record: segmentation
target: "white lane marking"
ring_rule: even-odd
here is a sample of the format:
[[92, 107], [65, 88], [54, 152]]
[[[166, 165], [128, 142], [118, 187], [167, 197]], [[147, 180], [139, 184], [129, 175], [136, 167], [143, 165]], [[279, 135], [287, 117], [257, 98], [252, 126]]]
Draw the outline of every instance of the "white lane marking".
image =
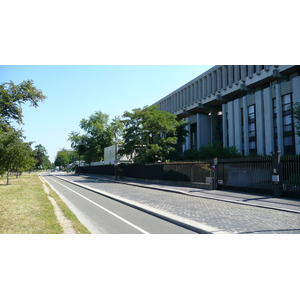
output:
[[119, 219], [131, 226], [135, 228], [145, 234], [150, 234], [150, 233], [137, 226], [123, 218], [119, 216], [111, 211], [96, 203], [88, 198], [73, 190], [57, 181], [52, 178], [51, 178], [52, 180], [61, 185], [67, 189], [78, 195], [83, 198], [95, 205], [107, 212]]

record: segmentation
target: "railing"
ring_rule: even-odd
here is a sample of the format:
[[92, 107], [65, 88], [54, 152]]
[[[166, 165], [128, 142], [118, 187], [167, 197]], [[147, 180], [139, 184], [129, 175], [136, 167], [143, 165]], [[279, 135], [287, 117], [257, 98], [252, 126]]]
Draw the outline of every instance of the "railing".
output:
[[300, 156], [285, 156], [281, 158], [281, 171], [282, 183], [283, 195], [288, 196], [296, 196], [298, 195], [300, 199]]
[[218, 159], [217, 175], [218, 183], [219, 188], [223, 188], [239, 190], [244, 190], [258, 192], [272, 192], [273, 188], [272, 175], [272, 157], [269, 156], [265, 157], [248, 157], [232, 159]]
[[[211, 189], [224, 189], [235, 190], [268, 194], [278, 197], [282, 196], [300, 198], [300, 156], [296, 156], [280, 157], [278, 153], [272, 156], [256, 157], [247, 157], [231, 159], [221, 159], [209, 161], [182, 163], [136, 164], [120, 165], [117, 168], [118, 176], [127, 177], [150, 180], [160, 180], [172, 182], [183, 182], [199, 184], [199, 187]], [[76, 172], [90, 174], [115, 175], [115, 167], [112, 165], [100, 166], [78, 167]]]

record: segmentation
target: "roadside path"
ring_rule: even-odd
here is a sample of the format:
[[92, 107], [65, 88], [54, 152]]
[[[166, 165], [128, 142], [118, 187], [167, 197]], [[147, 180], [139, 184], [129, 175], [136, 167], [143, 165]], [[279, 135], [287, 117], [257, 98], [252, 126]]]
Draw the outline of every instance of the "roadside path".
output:
[[49, 192], [49, 188], [46, 186], [45, 181], [42, 177], [43, 176], [39, 176], [40, 181], [42, 182], [43, 188], [48, 197], [49, 200], [53, 206], [55, 215], [63, 230], [63, 234], [75, 234], [77, 233], [73, 227], [70, 220], [67, 219], [63, 213], [59, 206], [56, 202], [54, 198], [51, 197]]

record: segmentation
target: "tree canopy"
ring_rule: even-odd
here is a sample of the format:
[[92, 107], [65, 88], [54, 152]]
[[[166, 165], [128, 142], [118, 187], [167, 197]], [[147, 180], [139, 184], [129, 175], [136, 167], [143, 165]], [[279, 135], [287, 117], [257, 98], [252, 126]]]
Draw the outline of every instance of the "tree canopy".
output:
[[[176, 116], [167, 112], [159, 110], [157, 106], [146, 106], [142, 109], [140, 108], [134, 109], [130, 112], [126, 111], [123, 115], [124, 130], [123, 139], [123, 154], [130, 154], [136, 151], [137, 155], [134, 161], [145, 162], [165, 161], [170, 153], [170, 152], [175, 151], [175, 146], [178, 140], [177, 129], [183, 125], [184, 121], [180, 122], [176, 120]], [[180, 140], [184, 140], [182, 136]], [[182, 132], [184, 136], [186, 133]]]
[[50, 169], [52, 165], [49, 159], [47, 151], [44, 146], [43, 146], [40, 144], [35, 146], [34, 157], [36, 160], [35, 168], [46, 169]]
[[78, 156], [75, 150], [67, 150], [63, 148], [59, 151], [57, 153], [54, 164], [56, 166], [62, 167], [66, 167], [70, 164], [78, 160]]
[[19, 174], [26, 170], [34, 168], [39, 165], [48, 165], [48, 163], [45, 148], [39, 144], [34, 152], [31, 147], [32, 142], [26, 143], [22, 130], [17, 130], [12, 126], [12, 122], [16, 122], [23, 125], [22, 104], [28, 103], [34, 107], [38, 107], [39, 102], [43, 102], [47, 98], [42, 91], [36, 88], [32, 80], [25, 80], [16, 86], [12, 81], [0, 84], [0, 172], [7, 172], [7, 185], [9, 182], [9, 176], [11, 172], [15, 172]]
[[80, 128], [86, 133], [82, 134], [78, 132], [72, 131], [69, 135], [69, 139], [71, 142], [71, 147], [77, 151], [78, 155], [84, 160], [88, 163], [103, 160], [104, 154], [104, 148], [120, 142], [120, 137], [122, 133], [123, 125], [119, 118], [117, 117], [112, 120], [112, 122], [109, 121], [109, 115], [105, 114], [100, 111], [97, 111], [86, 119], [85, 118], [80, 121]]
[[32, 107], [38, 107], [39, 102], [43, 101], [47, 98], [42, 91], [36, 88], [33, 84], [34, 84], [33, 80], [25, 80], [19, 84], [15, 84], [11, 81], [7, 83], [0, 83], [0, 129], [7, 131], [10, 126], [11, 128], [11, 122], [15, 121], [20, 124], [23, 124], [23, 120], [22, 109], [21, 105], [29, 102]]
[[21, 173], [28, 169], [32, 169], [35, 165], [36, 161], [33, 156], [33, 152], [31, 148], [31, 143], [24, 142], [24, 138], [21, 131], [11, 130], [11, 131], [0, 134], [0, 170], [7, 173], [7, 184], [9, 184], [9, 178], [10, 172], [15, 171], [13, 172]]

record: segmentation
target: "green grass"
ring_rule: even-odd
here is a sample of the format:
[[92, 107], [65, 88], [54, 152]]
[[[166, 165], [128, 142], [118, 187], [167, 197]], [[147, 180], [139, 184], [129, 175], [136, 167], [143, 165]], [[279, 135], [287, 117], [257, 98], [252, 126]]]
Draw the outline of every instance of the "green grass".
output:
[[[0, 177], [0, 234], [60, 234], [64, 232], [54, 213], [54, 209], [49, 199], [42, 186], [42, 184], [37, 174], [24, 174], [19, 178], [10, 178], [10, 184], [6, 185], [5, 177]], [[70, 219], [77, 233], [89, 233], [89, 231], [81, 224], [73, 213], [69, 209], [63, 201], [50, 189], [50, 194], [57, 202], [63, 211], [66, 217]]]
[[55, 200], [62, 211], [66, 218], [70, 220], [74, 229], [75, 229], [77, 233], [82, 234], [90, 234], [90, 231], [84, 226], [82, 224], [77, 218], [76, 216], [69, 208], [51, 188], [47, 183], [46, 184], [50, 190], [50, 196], [55, 199]]

